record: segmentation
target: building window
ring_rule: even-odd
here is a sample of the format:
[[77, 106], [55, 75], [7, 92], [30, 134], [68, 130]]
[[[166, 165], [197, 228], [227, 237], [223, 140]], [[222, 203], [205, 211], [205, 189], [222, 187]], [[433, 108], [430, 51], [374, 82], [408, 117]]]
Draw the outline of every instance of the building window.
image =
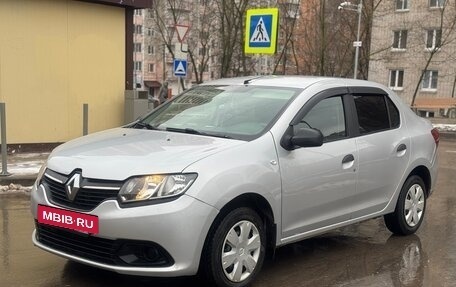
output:
[[142, 9], [135, 9], [135, 15], [140, 16], [142, 15]]
[[403, 83], [404, 71], [402, 70], [390, 70], [390, 74], [389, 87], [394, 90], [402, 90], [403, 88]]
[[441, 42], [442, 30], [440, 29], [428, 29], [426, 35], [426, 48], [430, 50], [432, 50], [437, 49], [441, 47]]
[[397, 30], [399, 31], [394, 31], [393, 36], [393, 49], [398, 49], [402, 50], [406, 49], [407, 41], [407, 30]]
[[396, 0], [396, 10], [408, 10], [408, 0]]
[[140, 43], [134, 43], [134, 51], [137, 52], [141, 52], [142, 50], [142, 44]]
[[135, 33], [138, 34], [142, 34], [142, 25], [136, 25], [135, 28]]
[[148, 54], [154, 54], [155, 53], [155, 49], [154, 46], [148, 45]]
[[445, 4], [445, 0], [430, 0], [429, 4], [430, 8], [442, 8], [444, 5]]
[[432, 70], [426, 70], [423, 77], [422, 82], [422, 90], [435, 90], [437, 89], [438, 75], [438, 71]]
[[134, 65], [135, 67], [135, 71], [142, 71], [142, 62], [140, 61], [135, 61]]
[[149, 63], [148, 66], [148, 71], [150, 72], [154, 72], [155, 71], [155, 67], [153, 63]]

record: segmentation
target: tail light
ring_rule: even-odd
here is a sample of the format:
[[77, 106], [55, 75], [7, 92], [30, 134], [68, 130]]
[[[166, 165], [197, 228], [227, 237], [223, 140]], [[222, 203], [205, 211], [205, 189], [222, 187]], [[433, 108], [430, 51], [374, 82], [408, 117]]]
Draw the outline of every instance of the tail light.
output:
[[440, 140], [440, 136], [439, 131], [435, 128], [434, 127], [431, 131], [431, 133], [434, 139], [436, 146], [438, 146]]

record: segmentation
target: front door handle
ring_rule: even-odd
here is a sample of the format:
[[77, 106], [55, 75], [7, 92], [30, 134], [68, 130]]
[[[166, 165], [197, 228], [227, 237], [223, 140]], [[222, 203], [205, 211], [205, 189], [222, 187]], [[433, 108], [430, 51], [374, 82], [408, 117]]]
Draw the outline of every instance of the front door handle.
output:
[[342, 161], [342, 164], [344, 164], [354, 161], [354, 156], [351, 154], [349, 154], [345, 156]]

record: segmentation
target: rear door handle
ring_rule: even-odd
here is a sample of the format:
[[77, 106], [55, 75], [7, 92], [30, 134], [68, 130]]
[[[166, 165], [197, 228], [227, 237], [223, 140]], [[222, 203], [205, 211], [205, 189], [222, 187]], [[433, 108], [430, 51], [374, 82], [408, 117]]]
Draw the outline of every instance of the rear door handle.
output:
[[397, 152], [401, 152], [406, 150], [407, 148], [405, 144], [400, 144], [397, 148]]
[[407, 148], [408, 147], [404, 144], [400, 144], [397, 148], [396, 151], [397, 157], [402, 157], [406, 154]]

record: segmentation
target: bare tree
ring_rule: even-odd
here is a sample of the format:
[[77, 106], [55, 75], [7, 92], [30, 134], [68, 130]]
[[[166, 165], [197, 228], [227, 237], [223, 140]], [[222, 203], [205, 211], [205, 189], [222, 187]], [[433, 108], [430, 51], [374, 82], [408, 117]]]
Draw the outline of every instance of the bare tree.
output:
[[275, 62], [273, 70], [273, 74], [278, 73], [278, 68], [281, 63], [282, 74], [287, 74], [288, 63], [292, 63], [295, 68], [295, 73], [299, 73], [299, 63], [295, 45], [296, 39], [296, 35], [295, 31], [297, 22], [300, 17], [300, 2], [282, 2], [280, 1], [276, 4], [279, 8], [279, 16], [280, 14], [279, 23], [279, 43], [278, 55]]
[[196, 83], [202, 83], [204, 74], [207, 70], [211, 54], [215, 54], [215, 51], [212, 51], [212, 44], [218, 37], [217, 19], [215, 13], [216, 7], [213, 1], [200, 1], [201, 4], [194, 7], [191, 16], [191, 20], [192, 26], [189, 33], [188, 40], [188, 54], [193, 67], [193, 71]]

